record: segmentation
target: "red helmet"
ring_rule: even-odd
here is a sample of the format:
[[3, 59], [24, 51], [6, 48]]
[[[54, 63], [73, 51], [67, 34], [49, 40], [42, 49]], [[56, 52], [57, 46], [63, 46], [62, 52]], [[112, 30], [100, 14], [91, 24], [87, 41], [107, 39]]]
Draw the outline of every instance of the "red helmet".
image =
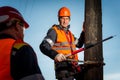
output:
[[25, 21], [20, 12], [16, 9], [8, 6], [3, 6], [5, 7], [0, 7], [0, 23], [8, 21], [13, 18], [17, 18], [23, 21], [25, 25], [25, 28], [28, 28], [29, 26], [27, 22]]

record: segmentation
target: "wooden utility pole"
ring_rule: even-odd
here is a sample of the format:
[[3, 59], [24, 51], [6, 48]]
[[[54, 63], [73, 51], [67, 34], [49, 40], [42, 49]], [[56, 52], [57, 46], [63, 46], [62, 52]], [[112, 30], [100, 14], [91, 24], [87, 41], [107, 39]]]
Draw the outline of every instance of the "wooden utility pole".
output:
[[[101, 0], [85, 0], [85, 47], [91, 44], [93, 44], [97, 42], [102, 40], [102, 15], [101, 4]], [[90, 63], [86, 64], [88, 68], [87, 69], [84, 73], [84, 80], [103, 80], [103, 56], [102, 43], [98, 45], [85, 51], [84, 54], [84, 60], [87, 61], [91, 61]]]

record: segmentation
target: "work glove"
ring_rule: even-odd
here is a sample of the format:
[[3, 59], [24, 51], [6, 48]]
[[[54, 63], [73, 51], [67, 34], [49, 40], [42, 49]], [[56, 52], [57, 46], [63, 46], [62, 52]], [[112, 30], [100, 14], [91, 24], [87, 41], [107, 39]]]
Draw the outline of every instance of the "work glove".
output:
[[64, 55], [60, 53], [61, 54], [57, 54], [55, 57], [55, 61], [57, 62], [61, 62], [66, 60], [66, 59], [65, 55]]

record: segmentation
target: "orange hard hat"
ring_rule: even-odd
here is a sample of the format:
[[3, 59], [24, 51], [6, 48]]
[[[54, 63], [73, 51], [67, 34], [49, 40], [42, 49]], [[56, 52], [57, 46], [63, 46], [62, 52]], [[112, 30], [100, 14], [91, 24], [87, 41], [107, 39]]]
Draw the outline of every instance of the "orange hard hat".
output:
[[0, 7], [0, 23], [1, 23], [11, 20], [13, 18], [17, 18], [21, 20], [22, 20], [25, 25], [25, 28], [28, 28], [29, 26], [27, 22], [25, 21], [20, 12], [16, 9], [12, 7], [8, 6], [2, 6], [4, 7]]
[[71, 16], [70, 11], [67, 7], [63, 7], [59, 9], [61, 10], [58, 11], [58, 16], [69, 16], [70, 17]]

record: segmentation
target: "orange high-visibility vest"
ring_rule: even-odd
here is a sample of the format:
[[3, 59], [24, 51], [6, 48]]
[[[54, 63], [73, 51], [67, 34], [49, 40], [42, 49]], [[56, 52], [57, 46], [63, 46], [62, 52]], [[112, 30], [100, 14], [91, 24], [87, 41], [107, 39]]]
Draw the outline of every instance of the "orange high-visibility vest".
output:
[[12, 47], [15, 41], [14, 39], [0, 39], [0, 80], [13, 80], [10, 73], [10, 56]]
[[[56, 31], [57, 35], [57, 39], [55, 43], [52, 48], [58, 52], [59, 53], [61, 53], [65, 55], [69, 54], [74, 51], [76, 50], [75, 42], [73, 34], [72, 34], [69, 30], [67, 35], [66, 32], [63, 31], [65, 30], [60, 29], [56, 26], [51, 27]], [[69, 57], [69, 58], [78, 60], [78, 55], [76, 54]]]
[[9, 39], [0, 39], [0, 80], [13, 80], [11, 76], [10, 65], [11, 52], [13, 47], [17, 49], [18, 49], [24, 45], [27, 45], [24, 43], [20, 41], [22, 40], [18, 41], [17, 41], [13, 39], [7, 38]]

